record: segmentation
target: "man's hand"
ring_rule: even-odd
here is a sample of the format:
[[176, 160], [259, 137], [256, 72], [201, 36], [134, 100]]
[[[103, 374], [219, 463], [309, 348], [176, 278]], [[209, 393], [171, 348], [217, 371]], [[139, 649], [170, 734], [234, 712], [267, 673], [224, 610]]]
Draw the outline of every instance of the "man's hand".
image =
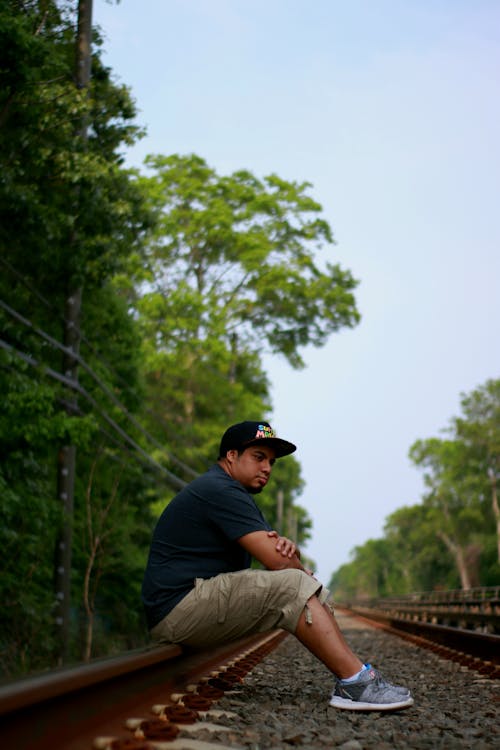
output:
[[245, 549], [268, 570], [281, 570], [291, 568], [303, 570], [295, 543], [285, 537], [280, 536], [276, 531], [272, 531], [258, 530], [260, 531], [251, 532], [243, 536], [238, 539], [239, 544]]
[[292, 558], [294, 554], [300, 559], [300, 552], [295, 543], [291, 540], [283, 536], [280, 536], [277, 531], [273, 530], [268, 532], [267, 533], [268, 537], [277, 539], [275, 547], [276, 549], [281, 555], [290, 559]]

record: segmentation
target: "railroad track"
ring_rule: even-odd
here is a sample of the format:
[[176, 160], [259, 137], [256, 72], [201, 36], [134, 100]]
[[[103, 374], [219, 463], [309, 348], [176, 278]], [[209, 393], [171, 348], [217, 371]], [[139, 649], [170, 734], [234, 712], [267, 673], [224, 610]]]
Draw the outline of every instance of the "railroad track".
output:
[[175, 646], [160, 647], [140, 650], [126, 655], [18, 681], [0, 688], [0, 748], [7, 750], [149, 750], [161, 748], [166, 741], [172, 750], [177, 747], [199, 750], [201, 746], [194, 740], [175, 740], [179, 725], [189, 727], [201, 716], [210, 721], [216, 721], [217, 713], [212, 704], [226, 692], [234, 689], [248, 671], [280, 643], [286, 634], [281, 630], [269, 634], [249, 637], [210, 651], [197, 652]]
[[[0, 748], [20, 750], [193, 750], [210, 750], [221, 746], [196, 740], [196, 732], [201, 728], [198, 719], [203, 718], [203, 728], [214, 728], [218, 719], [217, 700], [228, 692], [234, 691], [247, 673], [287, 636], [282, 630], [268, 634], [255, 636], [209, 651], [197, 652], [175, 646], [148, 648], [117, 657], [18, 681], [0, 688]], [[500, 678], [499, 652], [500, 636], [481, 633], [467, 633], [460, 629], [409, 621], [398, 622], [377, 610], [338, 607], [344, 612], [414, 643], [475, 670], [486, 677]], [[175, 739], [180, 726], [185, 730], [193, 729], [193, 738]]]
[[[340, 605], [337, 609], [364, 620], [364, 621], [414, 643], [418, 646], [432, 651], [445, 658], [477, 671], [484, 676], [500, 680], [500, 635], [434, 623], [414, 617], [410, 619], [404, 616], [399, 616], [389, 609], [382, 609], [376, 606]], [[446, 612], [441, 609], [441, 615], [446, 619]]]

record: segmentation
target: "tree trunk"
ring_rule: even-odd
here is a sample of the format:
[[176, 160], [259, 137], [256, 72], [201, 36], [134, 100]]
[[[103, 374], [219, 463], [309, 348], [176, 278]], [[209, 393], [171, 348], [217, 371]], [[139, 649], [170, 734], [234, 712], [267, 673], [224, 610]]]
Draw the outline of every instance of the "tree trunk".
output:
[[459, 575], [462, 589], [467, 590], [471, 588], [471, 580], [466, 559], [466, 555], [460, 544], [454, 542], [445, 532], [439, 531], [437, 534], [439, 538], [443, 541], [451, 553], [454, 559]]
[[87, 621], [86, 622], [85, 639], [83, 659], [86, 663], [90, 660], [92, 647], [94, 615], [94, 607], [91, 601], [90, 590], [90, 580], [95, 560], [97, 548], [101, 542], [97, 536], [91, 550], [85, 572], [83, 598]]
[[500, 565], [500, 511], [498, 499], [497, 490], [496, 472], [491, 466], [488, 470], [488, 474], [490, 481], [491, 485], [492, 499], [492, 506], [494, 515], [496, 522], [497, 548], [497, 560]]
[[85, 641], [84, 645], [83, 660], [87, 662], [91, 659], [93, 636], [93, 629], [95, 617], [95, 604], [99, 580], [102, 569], [98, 567], [94, 582], [93, 590], [91, 592], [91, 584], [92, 576], [98, 555], [103, 555], [103, 541], [110, 531], [106, 527], [110, 510], [117, 496], [120, 480], [120, 473], [116, 475], [109, 498], [106, 504], [97, 515], [97, 529], [95, 529], [92, 501], [92, 488], [100, 451], [92, 464], [86, 491], [87, 532], [88, 536], [89, 554], [85, 571], [83, 591], [83, 602], [86, 615]]
[[469, 580], [471, 588], [480, 586], [480, 570], [481, 546], [477, 544], [471, 543], [464, 549], [465, 562], [468, 573]]
[[[57, 495], [62, 507], [62, 521], [56, 546], [55, 565], [55, 581], [56, 609], [55, 613], [56, 641], [58, 645], [58, 663], [63, 663], [68, 660], [70, 648], [70, 605], [73, 523], [74, 489], [76, 458], [76, 446], [67, 444], [60, 447], [58, 454]], [[73, 355], [79, 352], [80, 335], [79, 330], [81, 290], [68, 298], [65, 313], [64, 344], [67, 350], [63, 357], [63, 371], [66, 377], [77, 383], [78, 377], [78, 365]], [[74, 392], [70, 392], [66, 404], [67, 414], [74, 415], [77, 409], [77, 402]]]

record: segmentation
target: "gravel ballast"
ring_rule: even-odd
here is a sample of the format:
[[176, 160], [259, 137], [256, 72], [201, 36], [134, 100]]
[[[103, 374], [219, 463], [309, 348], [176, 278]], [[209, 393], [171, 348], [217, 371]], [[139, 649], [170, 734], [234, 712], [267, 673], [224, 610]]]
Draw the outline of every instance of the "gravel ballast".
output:
[[226, 747], [241, 747], [254, 750], [341, 748], [345, 750], [392, 750], [401, 748], [430, 749], [473, 748], [477, 750], [500, 748], [499, 697], [499, 681], [489, 679], [395, 636], [341, 614], [336, 617], [350, 645], [360, 658], [378, 668], [390, 681], [410, 687], [415, 702], [412, 707], [391, 713], [341, 711], [328, 706], [334, 679], [327, 669], [292, 636], [287, 636], [283, 642], [248, 674], [235, 694], [226, 694], [214, 707], [236, 713], [236, 717], [221, 717], [216, 723], [226, 725], [230, 731], [207, 732], [200, 723], [197, 738]]

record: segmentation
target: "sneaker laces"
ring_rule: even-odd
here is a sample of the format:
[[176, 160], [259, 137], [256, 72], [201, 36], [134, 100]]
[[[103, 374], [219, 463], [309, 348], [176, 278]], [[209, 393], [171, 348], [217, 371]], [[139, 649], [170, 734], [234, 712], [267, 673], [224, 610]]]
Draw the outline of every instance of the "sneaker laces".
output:
[[368, 669], [371, 679], [377, 687], [384, 689], [388, 689], [393, 691], [402, 695], [410, 695], [410, 690], [402, 686], [395, 685], [391, 683], [375, 668], [368, 664]]
[[371, 685], [377, 688], [394, 691], [402, 695], [407, 696], [411, 695], [409, 689], [401, 686], [394, 685], [387, 680], [379, 671], [370, 664], [365, 664], [366, 669], [361, 674], [354, 682], [345, 683], [341, 680], [337, 680], [341, 689], [346, 695], [350, 695], [349, 691], [349, 687], [357, 685], [361, 683], [365, 685], [365, 687]]

